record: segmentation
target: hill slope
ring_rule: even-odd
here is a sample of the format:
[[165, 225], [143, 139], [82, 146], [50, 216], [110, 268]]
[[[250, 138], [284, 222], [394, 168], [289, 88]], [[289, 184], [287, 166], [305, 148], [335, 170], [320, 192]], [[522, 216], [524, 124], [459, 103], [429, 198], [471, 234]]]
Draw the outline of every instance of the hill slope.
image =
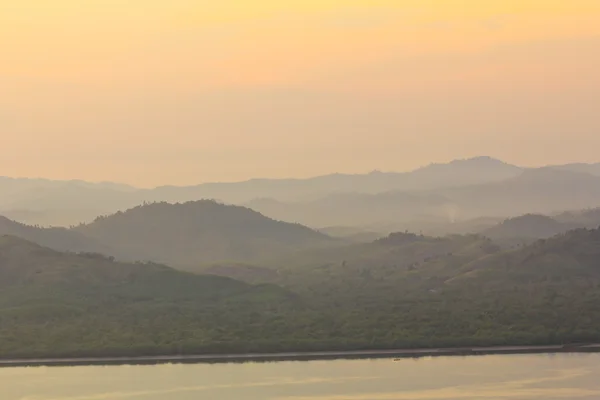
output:
[[[597, 264], [600, 259], [600, 230], [577, 229], [548, 239], [541, 239], [530, 245], [519, 249], [498, 253], [486, 258], [471, 263], [451, 282], [456, 284], [467, 283], [497, 290], [505, 290], [509, 286], [515, 285], [528, 287], [532, 289], [536, 287], [545, 291], [563, 290], [573, 296], [581, 296], [579, 300], [584, 300], [589, 293], [585, 292], [577, 293], [580, 289], [588, 290], [600, 286], [600, 269]], [[592, 298], [600, 301], [600, 296], [597, 292]]]
[[270, 199], [257, 199], [244, 205], [271, 217], [291, 222], [295, 222], [314, 227], [320, 227], [340, 225], [355, 226], [381, 225], [391, 222], [407, 221], [421, 215], [436, 216], [441, 218], [448, 217], [454, 207], [451, 201], [445, 197], [429, 194], [418, 194], [402, 192], [388, 192], [376, 194], [348, 193], [332, 194], [317, 200], [306, 202], [285, 203]]
[[[312, 268], [300, 267], [286, 274], [288, 287], [301, 293], [314, 305], [330, 311], [332, 320], [341, 322], [335, 326], [341, 336], [358, 336], [378, 342], [394, 343], [397, 347], [417, 344], [421, 346], [454, 345], [558, 344], [568, 342], [600, 342], [600, 267], [600, 230], [577, 230], [512, 251], [502, 251], [473, 237], [464, 237], [456, 242], [445, 238], [446, 245], [454, 242], [454, 250], [422, 258], [434, 248], [431, 244], [434, 239], [402, 235], [394, 236], [378, 243], [381, 247], [394, 249], [385, 258], [367, 259], [356, 258], [334, 263], [314, 262]], [[421, 262], [409, 264], [415, 258]]]
[[396, 234], [370, 244], [353, 246], [341, 252], [317, 255], [317, 259], [283, 267], [276, 276], [287, 289], [269, 285], [253, 286], [225, 278], [190, 275], [155, 264], [122, 264], [94, 255], [63, 254], [11, 237], [0, 237], [0, 357], [82, 355], [119, 355], [257, 351], [346, 350], [382, 348], [557, 344], [573, 342], [598, 342], [600, 338], [600, 230], [577, 230], [512, 251], [499, 251], [489, 240], [475, 236], [432, 238], [407, 234]]
[[199, 201], [180, 204], [156, 203], [138, 207], [106, 217], [99, 218], [92, 223], [75, 228], [74, 230], [113, 249], [119, 258], [134, 260], [151, 260], [179, 267], [193, 268], [203, 264], [221, 261], [236, 261], [247, 262], [305, 248], [322, 246], [337, 243], [334, 239], [300, 225], [275, 221], [247, 208], [223, 205], [212, 201]]
[[533, 242], [538, 239], [542, 239], [549, 238], [576, 228], [584, 227], [583, 225], [567, 222], [560, 222], [552, 217], [538, 214], [527, 214], [525, 215], [508, 219], [497, 225], [481, 232], [484, 235], [503, 245], [509, 245], [525, 244]]
[[113, 251], [109, 248], [77, 231], [71, 230], [64, 228], [42, 228], [23, 224], [10, 220], [6, 217], [0, 216], [0, 235], [9, 235], [16, 236], [59, 251], [88, 252], [98, 252], [110, 255]]
[[102, 257], [60, 253], [14, 237], [0, 236], [0, 357], [51, 355], [58, 356], [167, 353], [186, 350], [201, 351], [208, 346], [214, 351], [219, 349], [219, 344], [235, 343], [239, 351], [244, 343], [259, 342], [270, 334], [263, 331], [262, 324], [269, 324], [275, 329], [279, 326], [275, 320], [296, 307], [294, 297], [276, 286], [252, 286], [226, 278], [188, 274], [155, 264], [133, 264], [117, 263]]

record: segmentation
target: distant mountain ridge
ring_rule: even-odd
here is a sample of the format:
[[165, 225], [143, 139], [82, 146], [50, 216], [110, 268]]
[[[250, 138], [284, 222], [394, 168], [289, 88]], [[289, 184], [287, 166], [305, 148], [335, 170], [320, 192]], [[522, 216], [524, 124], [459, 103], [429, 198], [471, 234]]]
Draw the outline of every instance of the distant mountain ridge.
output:
[[[279, 203], [313, 203], [329, 197], [351, 194], [355, 196], [376, 196], [383, 193], [404, 192], [416, 196], [423, 196], [422, 192], [428, 192], [433, 195], [450, 198], [449, 193], [456, 189], [486, 185], [494, 185], [538, 171], [546, 170], [600, 177], [600, 164], [572, 164], [540, 168], [523, 168], [489, 157], [477, 157], [444, 163], [433, 164], [408, 172], [384, 172], [376, 171], [366, 174], [333, 174], [304, 179], [254, 179], [242, 182], [224, 183], [208, 183], [191, 186], [163, 186], [152, 189], [140, 189], [125, 185], [109, 183], [90, 183], [79, 181], [51, 181], [47, 180], [0, 178], [0, 213], [27, 224], [67, 226], [92, 221], [96, 216], [125, 210], [147, 202], [185, 202], [206, 199], [215, 199], [228, 204], [250, 204], [267, 200]], [[597, 205], [583, 201], [560, 204], [560, 209], [572, 209]], [[337, 220], [310, 224], [318, 228], [330, 225], [338, 225], [343, 221]], [[306, 219], [285, 217], [286, 221], [306, 223]], [[279, 216], [280, 214], [270, 214], [266, 207], [259, 210], [270, 216]], [[496, 214], [507, 216], [503, 211]]]
[[324, 197], [314, 201], [287, 203], [271, 199], [260, 199], [245, 204], [266, 215], [282, 220], [299, 223], [318, 228], [329, 226], [362, 226], [366, 229], [374, 229], [388, 225], [418, 227], [415, 221], [436, 220], [440, 223], [453, 224], [457, 222], [485, 217], [506, 218], [532, 213], [543, 214], [552, 214], [564, 210], [600, 207], [600, 176], [584, 173], [552, 168], [528, 169], [510, 179], [463, 186], [456, 186], [420, 191], [393, 191], [375, 194], [349, 193], [340, 193]]

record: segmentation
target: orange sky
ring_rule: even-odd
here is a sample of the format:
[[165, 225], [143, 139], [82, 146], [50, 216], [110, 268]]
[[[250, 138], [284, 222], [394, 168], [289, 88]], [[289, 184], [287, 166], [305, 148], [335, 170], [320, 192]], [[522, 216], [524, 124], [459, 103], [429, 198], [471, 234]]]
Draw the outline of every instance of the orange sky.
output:
[[600, 0], [222, 0], [218, 2], [191, 0], [21, 0], [14, 2], [0, 0], [0, 133], [4, 150], [0, 158], [0, 175], [123, 181], [144, 186], [166, 183], [183, 184], [217, 180], [235, 180], [258, 176], [304, 176], [332, 172], [355, 172], [382, 169], [404, 170], [434, 161], [485, 154], [528, 165], [573, 161], [600, 161], [596, 150], [600, 144], [600, 118], [595, 105], [600, 104]]

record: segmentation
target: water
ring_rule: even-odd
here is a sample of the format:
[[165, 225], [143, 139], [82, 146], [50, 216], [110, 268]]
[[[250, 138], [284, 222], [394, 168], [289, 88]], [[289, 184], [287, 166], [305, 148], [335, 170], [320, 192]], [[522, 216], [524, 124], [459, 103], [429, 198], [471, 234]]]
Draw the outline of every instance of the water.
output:
[[495, 400], [600, 399], [600, 354], [561, 354], [557, 355], [529, 355], [408, 359], [397, 362], [389, 359], [379, 360], [352, 360], [301, 362], [137, 366], [0, 368], [0, 400], [189, 400], [194, 399], [225, 400]]

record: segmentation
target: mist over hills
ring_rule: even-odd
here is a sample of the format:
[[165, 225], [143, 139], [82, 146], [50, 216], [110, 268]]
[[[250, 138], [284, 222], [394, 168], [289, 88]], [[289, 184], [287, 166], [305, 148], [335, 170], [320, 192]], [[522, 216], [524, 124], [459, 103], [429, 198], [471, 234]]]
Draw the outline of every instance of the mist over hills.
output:
[[74, 230], [107, 245], [116, 250], [121, 257], [132, 260], [150, 260], [168, 263], [172, 265], [193, 267], [200, 264], [225, 260], [236, 261], [254, 260], [299, 249], [334, 244], [335, 240], [323, 234], [300, 225], [281, 222], [266, 217], [247, 208], [223, 205], [212, 201], [205, 200], [178, 204], [156, 203], [138, 207], [106, 217], [98, 219], [92, 223], [74, 228]]
[[62, 253], [10, 236], [0, 236], [0, 357], [122, 356], [133, 355], [296, 351], [311, 350], [343, 350], [427, 347], [558, 344], [595, 341], [600, 334], [597, 322], [600, 317], [600, 270], [596, 267], [600, 254], [600, 230], [579, 229], [505, 252], [488, 239], [475, 235], [436, 238], [411, 234], [394, 234], [371, 243], [317, 251], [312, 255], [278, 267], [262, 267], [276, 272], [271, 276], [261, 275], [274, 283], [251, 285], [230, 278], [183, 273], [156, 263], [123, 263], [95, 254], [76, 254]]
[[[375, 173], [355, 176], [334, 175], [307, 180], [259, 181], [144, 190], [107, 184], [55, 183], [44, 181], [39, 189], [33, 181], [21, 188], [12, 180], [4, 180], [0, 205], [12, 207], [7, 214], [52, 217], [58, 211], [96, 212], [124, 206], [125, 211], [107, 212], [88, 223], [66, 228], [33, 227], [0, 216], [0, 357], [96, 356], [366, 349], [430, 347], [557, 344], [597, 340], [600, 335], [600, 269], [600, 176], [593, 174], [594, 167], [571, 166], [522, 169], [486, 157], [431, 166], [406, 174]], [[224, 198], [249, 203], [253, 209], [209, 200], [175, 201], [196, 196]]]
[[394, 221], [398, 222], [411, 220], [420, 217], [436, 216], [450, 220], [456, 206], [448, 198], [432, 193], [385, 192], [380, 194], [346, 193], [332, 194], [314, 201], [304, 202], [286, 203], [271, 199], [256, 199], [243, 205], [276, 219], [298, 222], [313, 227], [338, 226], [378, 226]]
[[13, 221], [0, 215], [0, 235], [9, 235], [20, 238], [60, 251], [93, 252], [97, 252], [105, 254], [111, 254], [114, 250], [76, 231], [61, 227], [51, 228], [43, 228], [27, 225]]
[[309, 202], [285, 203], [271, 199], [261, 199], [245, 204], [262, 213], [282, 220], [298, 222], [310, 226], [361, 226], [371, 229], [382, 228], [393, 223], [398, 227], [404, 226], [418, 227], [421, 222], [423, 226], [436, 222], [441, 225], [485, 217], [507, 218], [529, 213], [541, 213], [548, 214], [570, 209], [580, 209], [600, 206], [600, 176], [551, 168], [529, 169], [515, 177], [500, 181], [464, 186], [460, 186], [423, 191], [407, 192], [388, 192], [371, 195], [352, 193], [336, 194]]
[[[331, 225], [363, 223], [380, 223], [381, 217], [373, 209], [382, 205], [395, 218], [403, 220], [390, 222], [407, 222], [405, 215], [417, 215], [428, 213], [424, 217], [436, 217], [465, 219], [484, 216], [514, 216], [527, 212], [545, 212], [596, 206], [600, 204], [589, 189], [578, 197], [567, 198], [564, 194], [553, 203], [545, 201], [539, 205], [544, 209], [531, 210], [529, 206], [535, 196], [517, 183], [520, 176], [539, 170], [517, 167], [489, 157], [479, 157], [443, 164], [432, 164], [414, 171], [401, 173], [376, 171], [368, 174], [334, 174], [306, 179], [257, 179], [233, 183], [210, 183], [184, 187], [164, 186], [151, 189], [140, 189], [125, 185], [106, 183], [96, 184], [78, 181], [51, 181], [47, 180], [0, 178], [0, 214], [31, 225], [66, 226], [92, 221], [98, 216], [126, 210], [146, 202], [184, 202], [205, 199], [214, 199], [231, 204], [250, 205], [269, 216], [321, 228]], [[588, 177], [600, 177], [600, 164], [571, 164], [541, 169], [540, 175], [547, 174], [546, 169], [556, 174], [571, 172], [583, 175], [570, 175], [577, 183], [570, 186], [578, 193], [580, 185], [598, 185]], [[540, 177], [543, 193], [559, 192], [564, 180], [560, 177], [547, 179]], [[320, 219], [321, 214], [328, 214], [332, 200], [348, 203], [332, 214], [330, 221]], [[522, 201], [527, 200], [526, 206], [511, 208], [506, 202]], [[355, 222], [345, 219], [348, 213], [356, 214]], [[414, 203], [429, 202], [433, 210]], [[398, 206], [393, 208], [394, 197], [398, 197]], [[503, 200], [497, 198], [498, 191], [503, 194]]]
[[556, 166], [553, 168], [561, 169], [569, 171], [576, 172], [588, 173], [593, 175], [600, 176], [600, 163], [589, 164], [583, 163], [575, 163], [569, 164]]
[[225, 261], [247, 262], [268, 258], [303, 249], [335, 245], [339, 241], [324, 234], [300, 225], [276, 221], [247, 208], [220, 204], [209, 200], [177, 204], [151, 203], [104, 217], [98, 217], [94, 222], [70, 228], [43, 228], [28, 226], [0, 217], [0, 234], [17, 236], [61, 251], [102, 253], [127, 261], [155, 261], [186, 269], [194, 269], [204, 264]]

